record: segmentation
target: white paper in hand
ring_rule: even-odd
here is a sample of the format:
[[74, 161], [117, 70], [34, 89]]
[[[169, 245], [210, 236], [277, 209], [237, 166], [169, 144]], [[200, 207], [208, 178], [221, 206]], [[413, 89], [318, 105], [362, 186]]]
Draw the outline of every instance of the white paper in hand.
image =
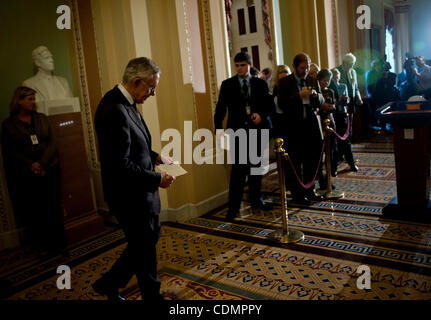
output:
[[174, 162], [173, 164], [162, 164], [156, 167], [156, 171], [159, 172], [165, 172], [172, 176], [177, 177], [183, 175], [187, 173], [187, 171], [182, 168], [178, 162]]

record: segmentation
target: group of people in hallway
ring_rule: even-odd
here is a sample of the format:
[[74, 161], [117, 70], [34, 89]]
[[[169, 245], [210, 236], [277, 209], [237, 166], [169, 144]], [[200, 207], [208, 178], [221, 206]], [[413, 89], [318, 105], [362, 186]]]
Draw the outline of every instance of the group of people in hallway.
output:
[[[327, 180], [323, 175], [322, 155], [324, 140], [323, 130], [325, 118], [330, 120], [330, 125], [344, 140], [331, 135], [331, 175], [336, 177], [338, 164], [345, 159], [351, 171], [358, 171], [352, 151], [350, 139], [352, 131], [353, 119], [356, 109], [363, 104], [354, 67], [357, 58], [351, 53], [345, 55], [340, 66], [331, 70], [321, 69], [304, 53], [297, 54], [292, 61], [292, 69], [285, 65], [280, 65], [274, 71], [267, 69], [253, 76], [251, 57], [247, 52], [239, 52], [234, 58], [235, 75], [222, 82], [214, 116], [214, 125], [218, 140], [223, 137], [226, 129], [238, 130], [243, 129], [247, 134], [247, 145], [250, 144], [249, 130], [256, 129], [259, 138], [268, 129], [272, 138], [282, 137], [289, 157], [285, 164], [286, 172], [286, 184], [295, 203], [307, 205], [314, 201], [325, 200], [316, 191], [315, 179], [319, 184], [319, 189], [327, 189]], [[162, 301], [158, 274], [156, 246], [161, 233], [159, 188], [170, 188], [174, 183], [175, 177], [165, 172], [159, 173], [155, 171], [156, 166], [174, 162], [152, 150], [152, 138], [145, 121], [137, 107], [155, 94], [160, 78], [160, 69], [152, 59], [142, 57], [130, 60], [124, 71], [122, 81], [103, 96], [97, 108], [94, 121], [98, 142], [104, 198], [112, 215], [116, 217], [125, 235], [127, 246], [113, 266], [92, 285], [94, 291], [113, 300], [125, 300], [119, 290], [127, 285], [132, 276], [136, 275], [143, 301]], [[43, 203], [52, 205], [51, 211], [61, 210], [61, 203], [52, 200], [52, 195], [59, 192], [59, 169], [54, 136], [47, 117], [36, 111], [35, 97], [36, 91], [26, 87], [20, 87], [15, 91], [11, 106], [10, 117], [2, 123], [2, 143], [6, 172], [10, 175], [14, 205], [19, 212], [31, 212], [33, 216], [22, 217], [36, 224], [36, 230], [56, 237], [55, 245], [63, 248], [65, 236], [60, 214], [55, 217], [47, 215], [43, 211], [47, 208], [33, 206], [49, 194], [49, 199]], [[263, 199], [261, 190], [262, 174], [252, 174], [253, 169], [261, 165], [252, 162], [248, 154], [245, 163], [240, 162], [239, 144], [234, 144], [236, 148], [231, 148], [233, 159], [230, 175], [227, 221], [233, 221], [240, 212], [246, 181], [248, 185], [251, 207], [260, 210], [270, 210], [274, 207]], [[424, 67], [419, 73], [424, 82], [426, 72]], [[265, 143], [264, 139], [257, 138], [256, 143]], [[262, 150], [267, 145], [260, 145], [255, 149]], [[223, 125], [227, 114], [227, 126]], [[50, 242], [41, 237], [41, 241]]]
[[406, 101], [415, 96], [419, 96], [423, 95], [427, 98], [431, 98], [431, 69], [424, 56], [413, 57], [407, 52], [403, 67], [403, 71], [398, 74], [391, 72], [392, 68], [391, 64], [383, 59], [376, 59], [371, 62], [371, 69], [366, 72], [365, 79], [367, 99], [367, 103], [369, 106], [369, 115], [371, 124], [379, 125], [386, 131], [386, 124], [377, 119], [377, 114], [378, 110], [388, 103], [396, 101]]
[[[260, 78], [251, 74], [251, 56], [246, 52], [239, 52], [234, 59], [236, 75], [222, 82], [214, 117], [215, 129], [219, 138], [224, 134], [223, 121], [228, 112], [226, 129], [238, 130], [243, 129], [248, 131], [255, 128], [260, 133], [266, 129], [271, 131], [271, 137], [282, 137], [290, 160], [286, 162], [286, 184], [295, 203], [308, 204], [312, 201], [321, 201], [325, 199], [316, 192], [314, 181], [318, 178], [320, 189], [327, 190], [327, 179], [322, 175], [323, 121], [329, 117], [332, 126], [341, 137], [349, 130], [347, 139], [338, 141], [335, 137], [331, 137], [331, 157], [332, 161], [331, 174], [337, 177], [337, 166], [344, 158], [352, 171], [358, 171], [352, 152], [350, 138], [352, 130], [353, 115], [356, 107], [362, 105], [362, 101], [354, 68], [356, 57], [349, 53], [344, 56], [342, 65], [332, 70], [325, 69], [321, 70], [316, 64], [312, 64], [308, 55], [303, 53], [296, 55], [293, 61], [293, 74], [288, 66], [282, 65], [277, 67], [268, 86], [268, 80], [263, 73]], [[251, 174], [254, 165], [249, 161], [243, 165], [238, 162], [238, 143], [235, 142], [234, 159], [230, 176], [229, 193], [229, 206], [226, 219], [231, 222], [239, 213], [246, 180], [248, 180], [250, 204], [252, 208], [268, 210], [273, 207], [264, 200], [260, 189], [262, 177]]]
[[[105, 199], [112, 214], [116, 217], [124, 231], [128, 245], [111, 269], [93, 284], [93, 290], [114, 300], [124, 300], [118, 289], [126, 286], [132, 276], [136, 275], [143, 300], [158, 301], [162, 299], [157, 271], [156, 245], [160, 235], [160, 201], [158, 189], [171, 187], [176, 178], [166, 173], [156, 173], [155, 167], [163, 163], [172, 163], [172, 159], [160, 155], [152, 150], [151, 135], [135, 104], [141, 104], [154, 95], [160, 78], [160, 68], [149, 58], [136, 58], [129, 62], [124, 72], [122, 82], [104, 95], [96, 111], [95, 118], [96, 132], [99, 144], [101, 171]], [[332, 74], [329, 70], [317, 74], [319, 81], [308, 77], [311, 59], [305, 54], [296, 55], [293, 63], [294, 73], [289, 75], [289, 69], [284, 67], [277, 68], [276, 81], [251, 76], [251, 56], [245, 52], [239, 52], [234, 59], [236, 75], [222, 82], [214, 116], [216, 134], [219, 139], [224, 135], [223, 122], [228, 112], [227, 128], [234, 130], [244, 129], [248, 133], [250, 129], [256, 129], [259, 135], [265, 130], [273, 130], [272, 119], [277, 124], [275, 130], [286, 138], [288, 150], [296, 167], [303, 166], [303, 171], [298, 171], [302, 179], [307, 180], [311, 176], [310, 172], [319, 162], [319, 151], [322, 140], [318, 114], [335, 112], [338, 105], [349, 105], [349, 101], [359, 101], [361, 96], [355, 97], [357, 90], [355, 76], [351, 71], [353, 63], [343, 63], [341, 69], [350, 86], [345, 86], [342, 94], [336, 94], [328, 88]], [[253, 164], [248, 157], [245, 163], [238, 162], [239, 148], [235, 143], [229, 186], [229, 206], [226, 220], [233, 221], [240, 211], [245, 184], [247, 179], [252, 207], [261, 210], [269, 210], [273, 207], [264, 201], [261, 191], [262, 175], [250, 173], [258, 164]], [[314, 184], [306, 189], [292, 179], [290, 173], [287, 178], [296, 201], [318, 201], [323, 199], [314, 191]], [[256, 143], [266, 143], [259, 138]], [[251, 141], [247, 133], [247, 145]], [[352, 170], [357, 169], [352, 162]]]

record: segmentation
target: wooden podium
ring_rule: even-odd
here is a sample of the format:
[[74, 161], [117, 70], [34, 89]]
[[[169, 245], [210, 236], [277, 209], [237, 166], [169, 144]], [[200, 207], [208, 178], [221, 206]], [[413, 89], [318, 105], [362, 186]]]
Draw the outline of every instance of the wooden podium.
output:
[[390, 123], [394, 128], [394, 144], [396, 172], [397, 192], [397, 197], [392, 200], [383, 210], [383, 216], [386, 218], [392, 218], [402, 220], [425, 222], [431, 222], [431, 203], [429, 199], [430, 185], [430, 165], [431, 143], [431, 101], [423, 102], [391, 102], [381, 108], [380, 117]]

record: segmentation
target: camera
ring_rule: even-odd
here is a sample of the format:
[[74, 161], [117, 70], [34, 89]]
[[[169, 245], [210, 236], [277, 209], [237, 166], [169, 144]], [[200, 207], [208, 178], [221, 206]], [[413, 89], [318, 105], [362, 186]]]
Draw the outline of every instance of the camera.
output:
[[313, 109], [317, 109], [319, 106], [319, 97], [317, 93], [315, 92], [317, 91], [313, 91], [309, 98], [310, 100], [310, 105]]
[[406, 72], [412, 72], [415, 68], [416, 70], [417, 66], [416, 62], [418, 58], [419, 57], [416, 57], [408, 56], [404, 64], [404, 68], [406, 69]]

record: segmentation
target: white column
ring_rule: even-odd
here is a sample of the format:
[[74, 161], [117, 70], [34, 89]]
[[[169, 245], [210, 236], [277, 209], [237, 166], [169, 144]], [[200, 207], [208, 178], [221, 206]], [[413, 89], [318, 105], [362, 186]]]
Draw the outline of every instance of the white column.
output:
[[395, 72], [400, 73], [403, 69], [403, 63], [405, 59], [405, 53], [410, 51], [410, 39], [409, 16], [409, 5], [400, 5], [395, 7], [395, 27], [394, 33], [396, 46], [395, 47], [395, 61], [396, 59]]

